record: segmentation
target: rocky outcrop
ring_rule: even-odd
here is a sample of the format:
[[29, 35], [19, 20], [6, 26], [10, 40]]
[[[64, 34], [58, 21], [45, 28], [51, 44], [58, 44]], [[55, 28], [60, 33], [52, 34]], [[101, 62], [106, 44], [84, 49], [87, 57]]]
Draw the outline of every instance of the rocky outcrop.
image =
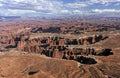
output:
[[8, 43], [10, 45], [15, 45], [15, 43], [14, 39], [10, 39]]
[[23, 48], [26, 44], [26, 42], [24, 41], [18, 41], [17, 48], [18, 50], [22, 50]]
[[78, 39], [79, 38], [73, 39], [75, 38], [69, 38], [71, 39], [61, 37], [55, 36], [48, 37], [36, 38], [29, 40], [29, 35], [27, 34], [22, 34], [24, 35], [17, 36], [9, 40], [8, 44], [14, 46], [18, 47], [17, 48], [17, 50], [29, 52], [27, 53], [36, 53], [45, 55], [49, 57], [57, 58], [70, 59], [68, 60], [74, 59], [74, 60], [80, 55], [86, 56], [91, 55], [96, 55], [103, 56], [110, 55], [111, 53], [111, 49], [104, 49], [88, 48], [71, 48], [68, 46], [79, 45], [86, 45], [93, 44], [105, 39], [106, 37], [107, 39], [107, 36], [99, 35], [97, 35], [85, 37], [82, 38], [82, 37]]
[[22, 40], [24, 41], [19, 41], [18, 44], [17, 48], [19, 49], [17, 50], [27, 51], [25, 52], [32, 53], [37, 53], [45, 55], [49, 57], [57, 58], [70, 59], [68, 60], [72, 59], [75, 59], [80, 55], [86, 56], [91, 55], [110, 55], [110, 54], [112, 50], [110, 48], [109, 50], [107, 49], [101, 48], [103, 49], [93, 48], [71, 48], [68, 46], [73, 45], [86, 45], [93, 44], [100, 41], [101, 40], [103, 40], [106, 36], [105, 37], [101, 35], [96, 35], [92, 37], [83, 38], [79, 39], [70, 39], [58, 37], [48, 37], [36, 38], [26, 41], [23, 40], [27, 40], [23, 38]]

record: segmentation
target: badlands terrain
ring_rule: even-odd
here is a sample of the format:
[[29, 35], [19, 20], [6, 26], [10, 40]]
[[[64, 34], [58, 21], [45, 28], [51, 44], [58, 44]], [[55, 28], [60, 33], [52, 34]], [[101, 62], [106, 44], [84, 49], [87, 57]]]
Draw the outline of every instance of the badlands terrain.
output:
[[27, 20], [23, 19], [19, 20], [0, 20], [0, 78], [120, 78], [120, 18], [62, 18], [60, 19], [37, 19]]

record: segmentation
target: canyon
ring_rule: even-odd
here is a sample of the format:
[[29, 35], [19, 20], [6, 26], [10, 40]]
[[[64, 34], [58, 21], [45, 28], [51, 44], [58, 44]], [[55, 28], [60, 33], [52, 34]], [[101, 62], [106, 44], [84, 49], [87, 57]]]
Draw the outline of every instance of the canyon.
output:
[[6, 21], [0, 21], [0, 72], [0, 77], [3, 78], [57, 78], [119, 78], [120, 76], [120, 72], [119, 74], [120, 68], [120, 60], [119, 62], [120, 56], [119, 58], [120, 52], [120, 46], [119, 42], [120, 38], [120, 22], [117, 20], [105, 18], [95, 19], [95, 20], [99, 22], [94, 22], [94, 19], [82, 19], [76, 18], [72, 19], [68, 18], [63, 18], [65, 19], [50, 19], [32, 20], [28, 20]]

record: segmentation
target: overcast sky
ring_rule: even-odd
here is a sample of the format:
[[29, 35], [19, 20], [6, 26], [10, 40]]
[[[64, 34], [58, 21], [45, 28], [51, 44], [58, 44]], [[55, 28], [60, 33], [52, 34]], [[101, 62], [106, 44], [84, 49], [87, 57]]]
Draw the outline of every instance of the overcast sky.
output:
[[116, 16], [120, 16], [120, 0], [0, 0], [0, 16], [14, 16], [12, 15], [17, 16], [39, 16], [46, 15], [50, 16], [59, 15], [99, 15]]

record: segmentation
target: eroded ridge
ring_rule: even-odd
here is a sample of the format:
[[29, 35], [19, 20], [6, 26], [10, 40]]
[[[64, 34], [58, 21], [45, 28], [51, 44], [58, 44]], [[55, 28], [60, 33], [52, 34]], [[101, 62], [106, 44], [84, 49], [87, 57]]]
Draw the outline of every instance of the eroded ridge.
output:
[[17, 39], [16, 41], [16, 45], [15, 45], [17, 50], [22, 51], [24, 51], [30, 53], [35, 53], [48, 56], [48, 57], [64, 59], [70, 60], [74, 60], [84, 64], [96, 64], [97, 62], [94, 58], [90, 57], [85, 57], [88, 56], [106, 56], [111, 55], [113, 54], [112, 49], [108, 48], [92, 47], [90, 45], [98, 43], [103, 41], [107, 39], [109, 37], [105, 35], [95, 35], [83, 37], [77, 38], [79, 37], [69, 38], [64, 36], [66, 35], [60, 35], [56, 34], [51, 36], [48, 35], [48, 36], [41, 34], [43, 35], [37, 38], [32, 38], [31, 40], [30, 36], [23, 36], [20, 38], [15, 38]]

